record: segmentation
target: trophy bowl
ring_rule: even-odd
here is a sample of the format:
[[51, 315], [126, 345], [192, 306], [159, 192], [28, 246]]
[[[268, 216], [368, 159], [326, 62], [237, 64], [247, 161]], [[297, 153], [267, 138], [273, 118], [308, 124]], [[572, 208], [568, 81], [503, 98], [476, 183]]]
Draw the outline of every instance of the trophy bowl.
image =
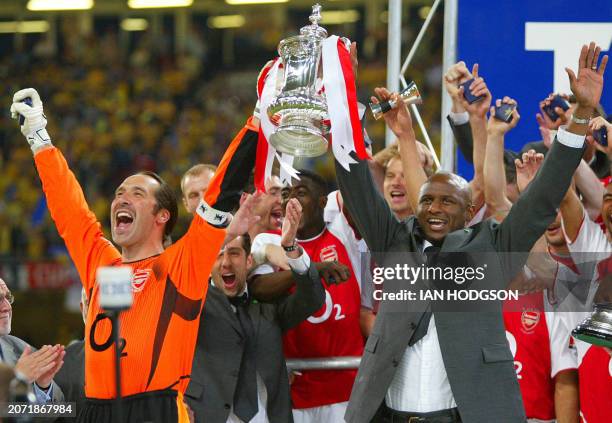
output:
[[579, 340], [595, 345], [610, 348], [612, 348], [612, 304], [596, 304], [594, 307], [595, 309], [593, 313], [572, 331], [572, 335]]
[[313, 8], [313, 12], [310, 17], [311, 25], [302, 28], [299, 35], [284, 39], [279, 44], [278, 51], [284, 67], [284, 77], [281, 92], [267, 109], [267, 114], [273, 122], [278, 122], [278, 126], [270, 137], [270, 144], [279, 151], [298, 157], [315, 157], [326, 153], [329, 144], [325, 137], [329, 132], [327, 104], [324, 95], [319, 89], [321, 56], [321, 43], [327, 36], [326, 30], [318, 25], [321, 7], [317, 4]]

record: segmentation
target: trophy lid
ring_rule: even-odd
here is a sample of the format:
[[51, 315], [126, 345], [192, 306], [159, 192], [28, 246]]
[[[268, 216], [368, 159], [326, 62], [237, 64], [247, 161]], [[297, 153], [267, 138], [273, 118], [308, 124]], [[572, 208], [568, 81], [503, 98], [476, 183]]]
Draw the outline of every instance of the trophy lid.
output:
[[312, 13], [309, 17], [311, 24], [303, 27], [300, 30], [300, 34], [319, 38], [327, 38], [327, 31], [322, 27], [318, 25], [318, 24], [322, 17], [321, 12], [322, 6], [318, 3], [312, 6]]

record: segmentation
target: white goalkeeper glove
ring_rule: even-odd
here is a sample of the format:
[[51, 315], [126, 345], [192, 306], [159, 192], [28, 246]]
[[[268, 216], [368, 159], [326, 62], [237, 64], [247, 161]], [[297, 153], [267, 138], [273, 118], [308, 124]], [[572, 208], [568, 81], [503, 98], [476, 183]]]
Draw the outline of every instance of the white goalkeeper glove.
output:
[[[47, 121], [43, 111], [43, 104], [37, 91], [32, 88], [27, 88], [16, 92], [13, 97], [13, 103], [10, 109], [12, 118], [19, 119], [20, 114], [24, 119], [23, 125], [21, 125], [21, 132], [26, 138], [33, 152], [37, 152], [41, 148], [47, 146], [51, 146], [51, 140], [46, 130]], [[31, 106], [22, 101], [28, 98], [32, 101], [32, 106]]]

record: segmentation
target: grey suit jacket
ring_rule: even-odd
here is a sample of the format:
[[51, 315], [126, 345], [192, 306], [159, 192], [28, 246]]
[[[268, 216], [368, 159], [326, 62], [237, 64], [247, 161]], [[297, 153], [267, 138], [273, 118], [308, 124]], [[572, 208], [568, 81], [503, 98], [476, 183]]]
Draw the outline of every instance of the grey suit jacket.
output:
[[[434, 312], [436, 327], [444, 364], [452, 392], [464, 423], [512, 423], [526, 421], [511, 352], [506, 341], [500, 303], [495, 312]], [[569, 147], [555, 142], [538, 175], [513, 207], [503, 223], [487, 220], [473, 227], [449, 233], [441, 246], [441, 251], [476, 252], [489, 252], [496, 259], [487, 269], [485, 281], [502, 288], [523, 264], [523, 260], [511, 255], [498, 254], [505, 251], [528, 252], [556, 216], [556, 210], [569, 186], [572, 175], [581, 158], [582, 149]], [[345, 418], [348, 423], [369, 422], [384, 399], [395, 372], [423, 313], [411, 310], [413, 303], [405, 301], [404, 312], [388, 312], [393, 306], [390, 302], [382, 301], [372, 333], [367, 342]], [[419, 252], [420, 241], [414, 238], [418, 225], [414, 216], [401, 223], [394, 218], [386, 203], [373, 185], [366, 163], [362, 161], [351, 166], [350, 174], [336, 163], [336, 173], [342, 195], [357, 226], [375, 257], [377, 252]], [[378, 265], [385, 266], [385, 258], [383, 254], [377, 261]]]
[[84, 380], [85, 340], [73, 341], [65, 348], [66, 354], [64, 358], [64, 363], [62, 367], [55, 376], [54, 380], [61, 388], [65, 396], [66, 402], [75, 402], [78, 410], [83, 409], [85, 401]]
[[457, 125], [456, 126], [449, 114], [447, 118], [454, 136], [456, 143], [464, 158], [468, 163], [473, 164], [473, 139], [471, 129], [469, 122]]
[[[226, 296], [218, 289], [211, 285], [208, 291], [201, 319], [190, 382], [185, 395], [186, 402], [194, 411], [196, 422], [207, 422], [222, 423], [226, 422], [232, 406], [245, 344], [244, 337], [239, 321]], [[323, 305], [325, 293], [316, 269], [312, 263], [306, 275], [293, 274], [297, 289], [292, 295], [284, 297], [274, 304], [267, 304], [254, 302], [249, 305], [249, 313], [255, 329], [257, 346], [256, 357], [257, 372], [264, 382], [267, 392], [267, 412], [270, 423], [287, 423], [293, 421], [287, 371], [282, 346], [282, 335], [284, 331], [297, 325], [319, 309]]]
[[[9, 365], [14, 366], [28, 344], [24, 341], [16, 337], [10, 335], [0, 336], [0, 347], [2, 351], [4, 362]], [[60, 402], [64, 401], [64, 395], [60, 387], [54, 382], [52, 382], [53, 389], [52, 390], [52, 402]], [[32, 348], [33, 352], [36, 349]]]

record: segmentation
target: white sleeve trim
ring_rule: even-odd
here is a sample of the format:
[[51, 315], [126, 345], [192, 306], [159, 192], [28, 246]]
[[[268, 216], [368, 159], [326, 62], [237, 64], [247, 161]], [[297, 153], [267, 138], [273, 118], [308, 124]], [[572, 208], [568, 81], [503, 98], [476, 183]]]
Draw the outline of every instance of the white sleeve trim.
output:
[[213, 226], [222, 227], [227, 225], [231, 219], [231, 213], [217, 210], [208, 205], [204, 200], [201, 200], [195, 212], [206, 221]]
[[578, 135], [567, 131], [564, 126], [560, 126], [558, 130], [556, 137], [558, 141], [566, 146], [576, 148], [582, 148], [584, 144], [585, 139], [585, 135]]
[[280, 235], [268, 233], [259, 233], [252, 241], [251, 248], [251, 253], [256, 265], [262, 264], [267, 262], [266, 251], [266, 246], [270, 244], [280, 246]]
[[287, 261], [291, 269], [298, 274], [303, 275], [307, 273], [310, 266], [310, 258], [306, 251], [300, 248], [303, 253], [297, 258], [293, 258], [287, 257]]
[[456, 113], [451, 111], [450, 113], [449, 111], [449, 116], [454, 125], [461, 125], [469, 122], [469, 115], [467, 111], [463, 112]]

